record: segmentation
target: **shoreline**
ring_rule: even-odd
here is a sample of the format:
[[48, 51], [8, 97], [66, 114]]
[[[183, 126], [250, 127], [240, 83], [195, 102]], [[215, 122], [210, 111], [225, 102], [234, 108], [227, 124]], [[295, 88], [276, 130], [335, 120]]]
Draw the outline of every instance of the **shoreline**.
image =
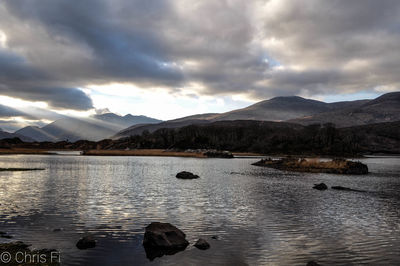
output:
[[[172, 151], [161, 149], [144, 149], [122, 150], [95, 150], [93, 149], [84, 151], [77, 149], [53, 149], [19, 148], [13, 148], [9, 149], [5, 148], [0, 148], [0, 155], [18, 155], [22, 154], [41, 155], [67, 155], [65, 154], [58, 154], [55, 152], [82, 152], [81, 156], [149, 156], [172, 157], [208, 158], [209, 158], [201, 152]], [[379, 153], [375, 154], [353, 155], [344, 155], [340, 156], [336, 155], [302, 154], [265, 154], [250, 152], [232, 152], [234, 158], [247, 157], [286, 157], [290, 156], [308, 158], [334, 158], [338, 157], [345, 158], [365, 158], [378, 156], [391, 157], [399, 157], [399, 154], [385, 154]]]

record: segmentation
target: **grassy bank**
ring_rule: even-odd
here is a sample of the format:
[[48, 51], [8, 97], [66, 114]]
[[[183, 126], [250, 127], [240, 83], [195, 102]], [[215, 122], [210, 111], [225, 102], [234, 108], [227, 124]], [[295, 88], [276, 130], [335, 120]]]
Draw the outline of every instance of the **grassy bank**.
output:
[[45, 149], [40, 149], [22, 148], [13, 148], [11, 149], [0, 149], [0, 155], [15, 154], [49, 154], [49, 151]]

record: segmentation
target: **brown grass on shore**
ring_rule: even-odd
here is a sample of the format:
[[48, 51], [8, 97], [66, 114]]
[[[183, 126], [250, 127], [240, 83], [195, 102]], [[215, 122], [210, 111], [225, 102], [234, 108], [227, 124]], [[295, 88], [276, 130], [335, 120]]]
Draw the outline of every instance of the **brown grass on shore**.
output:
[[[201, 152], [191, 152], [175, 151], [171, 151], [160, 149], [135, 149], [133, 150], [90, 150], [84, 151], [84, 155], [110, 156], [160, 156], [183, 157], [206, 158], [206, 156]], [[0, 147], [0, 155], [15, 154], [52, 154], [52, 151], [56, 151], [58, 149], [50, 149], [52, 150], [29, 148], [23, 148], [1, 149]], [[233, 155], [236, 156], [263, 156], [262, 154], [246, 152], [234, 152]], [[59, 151], [70, 151], [68, 150], [61, 150]]]
[[238, 156], [257, 156], [261, 157], [266, 155], [258, 153], [246, 152], [232, 152], [232, 153], [235, 157]]
[[329, 161], [321, 161], [317, 158], [313, 158], [309, 159], [304, 159], [294, 162], [295, 166], [297, 164], [302, 167], [321, 168], [326, 168], [330, 169], [330, 168], [334, 169], [343, 168], [347, 167], [348, 162], [346, 160], [342, 160], [338, 159]]
[[49, 152], [48, 150], [40, 149], [19, 148], [13, 148], [11, 149], [0, 149], [0, 155], [15, 154], [49, 154]]

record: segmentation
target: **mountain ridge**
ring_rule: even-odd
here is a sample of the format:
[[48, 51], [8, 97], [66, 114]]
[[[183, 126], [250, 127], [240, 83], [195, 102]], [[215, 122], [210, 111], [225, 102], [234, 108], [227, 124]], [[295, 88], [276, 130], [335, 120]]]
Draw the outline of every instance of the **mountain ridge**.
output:
[[60, 141], [65, 140], [70, 141], [74, 141], [83, 139], [96, 141], [107, 138], [115, 134], [119, 131], [134, 124], [146, 122], [147, 123], [158, 123], [162, 121], [160, 120], [141, 115], [139, 116], [128, 115], [122, 116], [112, 113], [104, 113], [106, 114], [95, 115], [88, 118], [82, 118], [68, 117], [59, 119], [42, 127], [29, 126], [18, 130], [15, 133], [25, 136], [35, 141]]
[[[145, 130], [151, 133], [162, 128], [178, 128], [183, 126], [209, 123], [217, 121], [224, 121], [245, 120], [290, 122], [304, 125], [317, 124], [332, 123], [339, 127], [344, 127], [394, 121], [400, 120], [400, 101], [398, 100], [400, 92], [394, 92], [381, 95], [375, 99], [369, 100], [342, 101], [329, 103], [305, 98], [298, 96], [281, 96], [258, 102], [247, 107], [223, 113], [213, 113], [199, 114], [167, 121], [157, 124], [147, 125], [149, 124], [137, 125], [124, 129], [113, 136], [114, 139], [136, 135], [141, 135]], [[376, 114], [368, 119], [361, 120], [357, 122], [352, 119], [353, 113], [359, 110]], [[383, 118], [380, 109], [388, 109], [388, 114]]]

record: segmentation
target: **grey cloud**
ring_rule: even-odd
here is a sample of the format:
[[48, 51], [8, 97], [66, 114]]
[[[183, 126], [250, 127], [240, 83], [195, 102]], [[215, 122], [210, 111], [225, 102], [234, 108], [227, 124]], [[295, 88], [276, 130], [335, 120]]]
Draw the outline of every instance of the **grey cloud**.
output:
[[16, 117], [32, 118], [33, 117], [28, 114], [11, 107], [3, 105], [0, 104], [0, 116], [1, 118]]
[[46, 123], [42, 121], [36, 121], [28, 123], [21, 123], [20, 121], [12, 120], [1, 120], [0, 118], [0, 130], [2, 130], [8, 132], [14, 132], [26, 126], [33, 126], [42, 127], [46, 125]]
[[40, 120], [44, 119], [49, 120], [56, 120], [65, 117], [65, 116], [58, 113], [50, 110], [37, 107], [29, 106], [15, 108], [8, 106], [0, 104], [0, 118], [11, 118], [22, 117], [28, 120]]
[[[57, 108], [84, 110], [92, 108], [93, 106], [92, 100], [81, 90], [74, 88], [60, 88], [46, 87], [55, 81], [50, 80], [46, 74], [32, 66], [22, 58], [14, 54], [5, 52], [0, 48], [0, 94], [10, 96], [21, 98], [26, 100], [47, 102], [51, 106]], [[44, 80], [48, 82], [43, 82]]]
[[0, 29], [6, 33], [8, 49], [0, 47], [0, 93], [21, 98], [48, 102], [52, 107], [85, 110], [93, 107], [90, 98], [78, 89], [90, 84], [103, 84], [111, 82], [132, 82], [141, 87], [167, 87], [173, 93], [183, 90], [194, 82], [204, 87], [200, 93], [211, 95], [228, 95], [246, 93], [259, 99], [280, 95], [307, 94], [306, 96], [372, 90], [379, 86], [397, 87], [399, 83], [400, 54], [396, 52], [400, 49], [400, 2], [392, 0], [359, 0], [349, 1], [341, 0], [323, 1], [309, 0], [247, 1], [243, 0], [223, 1], [203, 0], [194, 3], [182, 0], [169, 1], [127, 0], [106, 1], [102, 0], [73, 1], [65, 0], [45, 0], [37, 1], [5, 0], [0, 5]]

